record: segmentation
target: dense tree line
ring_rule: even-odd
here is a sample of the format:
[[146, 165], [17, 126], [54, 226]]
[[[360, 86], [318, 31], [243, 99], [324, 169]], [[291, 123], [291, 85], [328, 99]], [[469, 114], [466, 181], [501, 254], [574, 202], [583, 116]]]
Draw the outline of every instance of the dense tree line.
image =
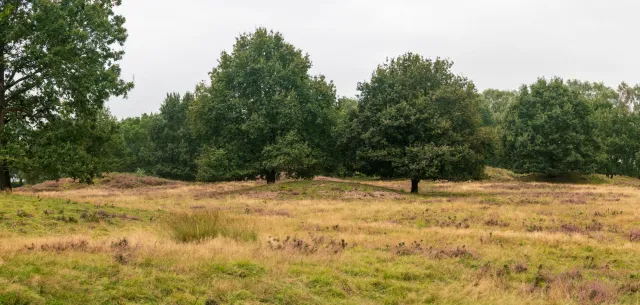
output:
[[311, 62], [308, 56], [286, 42], [280, 33], [259, 29], [255, 32], [241, 35], [230, 53], [223, 52], [217, 67], [210, 73], [210, 82], [198, 84], [194, 93], [187, 93], [182, 99], [176, 94], [170, 94], [158, 113], [124, 120], [121, 125], [128, 163], [127, 171], [141, 170], [147, 173], [169, 178], [206, 181], [239, 180], [261, 178], [272, 184], [281, 175], [296, 178], [309, 178], [315, 175], [351, 175], [358, 173], [385, 178], [404, 178], [412, 180], [412, 191], [417, 191], [419, 181], [436, 179], [459, 180], [482, 179], [485, 165], [505, 167], [521, 173], [538, 173], [555, 176], [571, 173], [639, 176], [640, 142], [636, 126], [640, 126], [639, 105], [640, 89], [623, 84], [616, 90], [602, 84], [555, 78], [542, 79], [513, 91], [489, 89], [479, 94], [472, 81], [451, 72], [452, 62], [441, 59], [432, 60], [411, 52], [388, 60], [374, 70], [370, 79], [358, 85], [358, 98], [336, 97], [334, 85], [323, 77], [310, 75]]
[[123, 18], [112, 11], [121, 1], [2, 1], [0, 11], [0, 188], [8, 188], [12, 179], [24, 179], [30, 182], [68, 177], [89, 183], [106, 171], [136, 172], [179, 180], [218, 181], [264, 178], [270, 184], [281, 178], [310, 178], [316, 175], [350, 176], [357, 173], [385, 178], [411, 179], [413, 192], [417, 192], [419, 181], [438, 179], [457, 180], [482, 179], [485, 165], [509, 168], [521, 173], [541, 173], [550, 176], [597, 173], [640, 177], [640, 87], [621, 84], [616, 90], [599, 83], [542, 78], [513, 92], [491, 89], [479, 93], [472, 81], [452, 72], [452, 61], [407, 53], [379, 64], [369, 79], [357, 85], [359, 93], [355, 98], [337, 97], [335, 86], [322, 75], [311, 75], [311, 57], [287, 42], [281, 34], [261, 28], [239, 36], [230, 52], [223, 52], [208, 81], [196, 85], [192, 93], [168, 93], [158, 112], [117, 121], [103, 104], [110, 96], [126, 94], [134, 85], [121, 80], [118, 62], [124, 53], [116, 47], [127, 39]]
[[158, 113], [124, 120], [121, 125], [126, 151], [127, 171], [138, 170], [163, 177], [205, 181], [239, 180], [262, 178], [271, 184], [282, 175], [294, 178], [310, 178], [317, 174], [336, 175], [349, 175], [357, 172], [389, 178], [411, 178], [413, 191], [417, 191], [419, 181], [425, 179], [446, 179], [457, 180], [478, 179], [482, 177], [486, 157], [492, 150], [493, 140], [482, 127], [482, 118], [478, 112], [480, 97], [472, 82], [451, 72], [452, 63], [446, 60], [430, 60], [416, 54], [408, 53], [381, 65], [375, 70], [370, 81], [357, 85], [361, 93], [359, 99], [337, 98], [334, 85], [323, 77], [310, 75], [311, 62], [309, 56], [285, 41], [280, 33], [259, 29], [253, 33], [240, 35], [231, 53], [223, 52], [218, 65], [210, 74], [209, 84], [199, 84], [193, 94], [187, 93], [181, 102], [178, 94], [170, 94]]
[[556, 176], [577, 173], [581, 174], [600, 173], [608, 176], [623, 175], [640, 177], [640, 115], [640, 108], [636, 107], [640, 91], [640, 86], [631, 87], [623, 82], [616, 90], [601, 83], [584, 82], [576, 80], [563, 81], [557, 77], [549, 80], [541, 79], [528, 86], [522, 86], [518, 92], [505, 92], [498, 99], [493, 92], [490, 96], [484, 95], [490, 105], [503, 102], [503, 97], [509, 96], [508, 107], [492, 113], [497, 118], [496, 131], [500, 134], [499, 148], [494, 155], [497, 166], [509, 168], [521, 173], [541, 173], [550, 176]]

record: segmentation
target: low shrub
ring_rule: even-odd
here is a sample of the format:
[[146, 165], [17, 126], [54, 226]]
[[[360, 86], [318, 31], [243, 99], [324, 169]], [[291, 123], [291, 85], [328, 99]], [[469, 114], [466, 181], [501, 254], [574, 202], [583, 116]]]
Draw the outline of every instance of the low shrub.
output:
[[187, 213], [173, 214], [164, 221], [165, 227], [172, 238], [177, 241], [186, 243], [191, 242], [196, 242], [219, 237], [226, 237], [241, 241], [253, 241], [257, 240], [257, 233], [250, 224], [246, 223], [242, 219], [229, 216], [218, 211], [205, 210], [192, 213]]
[[640, 242], [640, 229], [634, 228], [635, 229], [631, 229], [629, 233], [629, 240], [632, 242]]

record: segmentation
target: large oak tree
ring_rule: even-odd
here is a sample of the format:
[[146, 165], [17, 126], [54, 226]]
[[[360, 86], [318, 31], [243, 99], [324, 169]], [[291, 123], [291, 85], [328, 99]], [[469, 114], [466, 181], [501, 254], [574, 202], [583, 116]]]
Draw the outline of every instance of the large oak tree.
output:
[[0, 2], [0, 189], [10, 188], [11, 170], [25, 164], [22, 151], [35, 143], [28, 143], [25, 130], [42, 128], [65, 109], [65, 115], [76, 118], [94, 116], [103, 109], [104, 102], [111, 96], [124, 95], [134, 85], [120, 79], [120, 68], [117, 62], [124, 56], [121, 48], [127, 37], [124, 18], [114, 13], [113, 9], [122, 3], [118, 0], [6, 0]]
[[480, 128], [479, 96], [472, 82], [451, 72], [452, 63], [442, 59], [430, 60], [416, 54], [408, 53], [377, 67], [370, 81], [359, 84], [358, 88], [361, 93], [356, 114], [352, 123], [349, 142], [356, 150], [356, 166], [361, 172], [386, 178], [410, 178], [412, 182], [411, 192], [418, 192], [418, 184], [421, 180], [435, 179], [463, 180], [480, 178], [483, 174], [485, 156], [489, 147], [487, 139]]
[[210, 74], [211, 82], [209, 86], [199, 85], [195, 93], [196, 99], [191, 109], [192, 127], [197, 137], [203, 140], [204, 149], [198, 160], [198, 179], [206, 181], [248, 179], [261, 176], [273, 184], [281, 173], [296, 178], [308, 178], [321, 171], [326, 164], [331, 164], [331, 150], [334, 146], [332, 133], [337, 115], [335, 89], [331, 82], [327, 82], [323, 76], [310, 76], [311, 63], [309, 57], [284, 40], [282, 34], [261, 28], [252, 33], [243, 34], [238, 38], [231, 53], [223, 52], [218, 65]]

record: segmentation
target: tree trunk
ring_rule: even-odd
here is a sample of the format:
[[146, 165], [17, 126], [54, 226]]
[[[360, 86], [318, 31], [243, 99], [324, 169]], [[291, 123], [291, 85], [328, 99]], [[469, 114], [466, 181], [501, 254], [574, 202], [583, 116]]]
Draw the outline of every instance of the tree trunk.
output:
[[276, 171], [274, 170], [270, 171], [266, 174], [267, 185], [268, 184], [275, 184], [276, 182]]
[[419, 191], [418, 185], [420, 181], [420, 179], [412, 179], [411, 182], [411, 193], [418, 193]]
[[[5, 72], [5, 45], [4, 41], [0, 41], [0, 144], [1, 145], [0, 149], [5, 149], [7, 142], [5, 138], [4, 131], [5, 123], [7, 122], [5, 117], [6, 113], [6, 103]], [[8, 164], [6, 159], [2, 159], [0, 165], [0, 191], [11, 191], [11, 182]], [[3, 38], [5, 37], [0, 37], [0, 40]]]
[[6, 160], [3, 160], [1, 165], [0, 166], [0, 191], [5, 191], [9, 192], [12, 190], [11, 183], [11, 178], [7, 162]]

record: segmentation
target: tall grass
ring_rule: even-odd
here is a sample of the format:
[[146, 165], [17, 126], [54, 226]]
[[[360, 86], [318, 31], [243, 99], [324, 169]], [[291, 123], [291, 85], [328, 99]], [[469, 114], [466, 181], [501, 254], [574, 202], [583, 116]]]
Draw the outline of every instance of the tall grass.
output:
[[192, 242], [196, 242], [219, 237], [226, 237], [241, 241], [255, 241], [257, 238], [257, 233], [251, 225], [241, 219], [232, 217], [217, 211], [206, 210], [193, 213], [185, 213], [173, 214], [165, 220], [164, 225], [170, 235], [174, 240], [185, 243]]

